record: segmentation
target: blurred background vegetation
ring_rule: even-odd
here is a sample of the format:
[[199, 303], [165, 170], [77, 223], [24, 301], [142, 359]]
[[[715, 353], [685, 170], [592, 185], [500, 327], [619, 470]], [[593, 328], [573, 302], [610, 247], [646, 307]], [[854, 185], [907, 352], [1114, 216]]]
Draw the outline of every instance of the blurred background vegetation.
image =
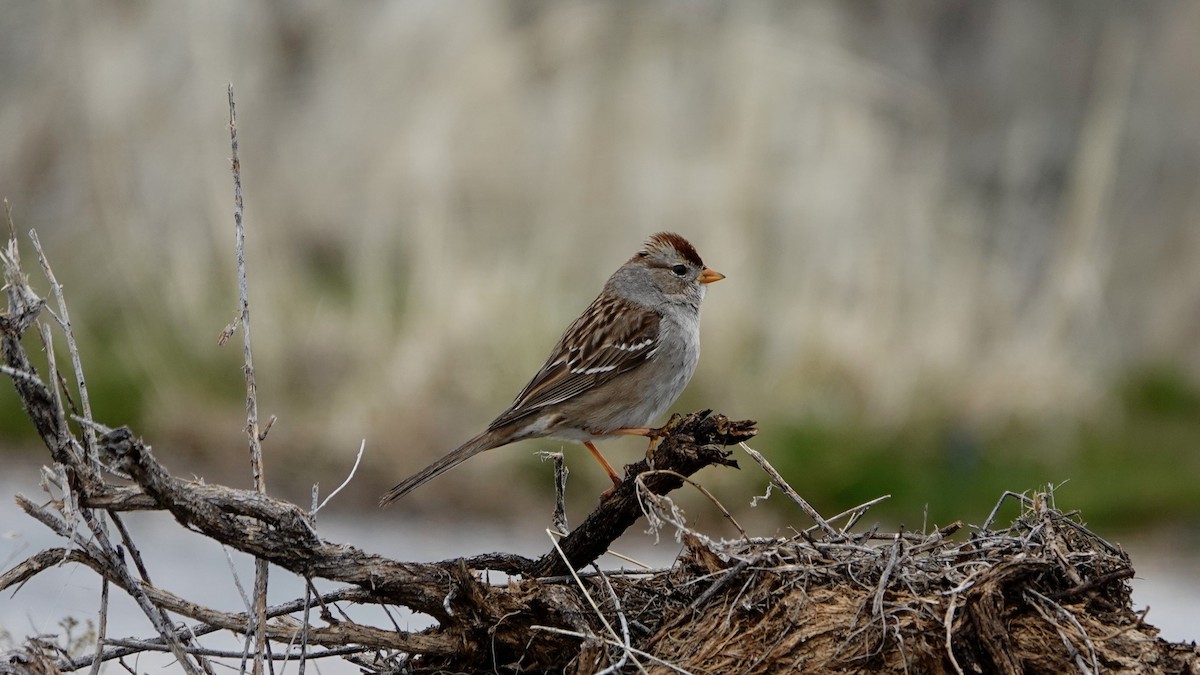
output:
[[[1107, 527], [1169, 526], [1200, 534], [1200, 77], [1200, 4], [1185, 2], [657, 2], [137, 3], [8, 2], [0, 21], [0, 192], [11, 201], [17, 231], [38, 230], [68, 296], [100, 422], [132, 425], [174, 471], [248, 484], [240, 348], [214, 344], [236, 307], [225, 85], [232, 81], [238, 98], [260, 410], [280, 416], [266, 444], [271, 489], [306, 503], [309, 483], [340, 483], [363, 437], [369, 449], [348, 501], [366, 510], [381, 490], [473, 434], [504, 408], [608, 274], [654, 230], [679, 230], [729, 279], [711, 288], [704, 310], [704, 353], [698, 374], [676, 410], [710, 407], [761, 422], [760, 448], [821, 511], [832, 513], [887, 492], [895, 497], [875, 514], [912, 525], [984, 516], [1000, 492], [1062, 482], [1060, 503]], [[405, 500], [408, 512], [453, 508], [498, 517], [549, 512], [550, 471], [531, 452], [563, 445], [547, 440], [486, 454]], [[43, 454], [8, 385], [0, 389], [0, 440], [9, 456]], [[703, 476], [735, 511], [762, 488], [762, 477], [748, 470]], [[605, 481], [586, 454], [569, 445], [576, 499], [589, 504]], [[622, 440], [609, 455], [624, 464], [641, 449]]]

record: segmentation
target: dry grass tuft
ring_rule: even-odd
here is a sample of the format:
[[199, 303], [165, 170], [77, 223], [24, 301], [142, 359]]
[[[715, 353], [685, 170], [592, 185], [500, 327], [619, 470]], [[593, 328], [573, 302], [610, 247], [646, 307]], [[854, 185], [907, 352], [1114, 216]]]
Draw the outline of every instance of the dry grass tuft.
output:
[[1200, 650], [1165, 644], [1131, 607], [1128, 579], [1135, 574], [1127, 555], [1083, 526], [1075, 517], [1057, 510], [1049, 493], [1026, 496], [1006, 493], [1024, 504], [1023, 513], [1007, 528], [991, 530], [991, 518], [959, 542], [949, 536], [961, 526], [960, 522], [929, 534], [869, 532], [715, 543], [686, 532], [686, 550], [674, 568], [644, 579], [611, 579], [628, 622], [642, 632], [634, 646], [670, 664], [651, 672], [728, 673], [822, 672], [1021, 673], [1103, 672], [1186, 672], [1200, 665]]

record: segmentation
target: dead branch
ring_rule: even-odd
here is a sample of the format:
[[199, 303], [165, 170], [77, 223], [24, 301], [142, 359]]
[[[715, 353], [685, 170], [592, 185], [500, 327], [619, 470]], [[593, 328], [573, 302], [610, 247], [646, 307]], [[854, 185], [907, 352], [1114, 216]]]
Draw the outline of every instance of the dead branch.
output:
[[627, 466], [622, 484], [591, 513], [580, 526], [559, 542], [566, 560], [555, 551], [551, 551], [538, 560], [529, 571], [533, 576], [546, 577], [565, 574], [568, 567], [578, 569], [589, 564], [605, 552], [611, 544], [643, 515], [643, 509], [637, 494], [637, 477], [648, 472], [653, 472], [643, 483], [652, 494], [665, 494], [682, 486], [683, 479], [655, 470], [655, 466], [688, 477], [710, 464], [737, 468], [736, 462], [728, 458], [731, 453], [723, 447], [752, 437], [756, 432], [753, 421], [732, 421], [722, 415], [711, 416], [711, 411], [706, 410], [686, 415], [675, 415], [663, 429], [667, 435], [654, 450], [652, 457]]
[[[228, 84], [229, 125], [231, 141], [231, 169], [234, 187], [234, 219], [236, 239], [235, 254], [236, 258], [239, 294], [239, 322], [242, 327], [243, 343], [243, 373], [245, 378], [247, 394], [246, 398], [247, 420], [245, 431], [248, 437], [251, 470], [256, 493], [262, 494], [266, 493], [265, 474], [258, 417], [257, 388], [252, 349], [249, 297], [245, 250], [244, 203], [238, 151], [237, 121], [233, 86]], [[260, 558], [255, 560], [254, 605], [255, 612], [254, 675], [261, 675], [266, 651], [265, 622], [266, 597], [268, 584], [268, 566], [266, 561]]]
[[[1004, 496], [1021, 501], [1021, 515], [1004, 529], [993, 529], [997, 509], [965, 539], [956, 540], [957, 522], [929, 533], [849, 530], [877, 499], [826, 520], [788, 485], [760, 453], [751, 455], [817, 526], [791, 539], [743, 537], [729, 542], [716, 541], [690, 528], [666, 495], [707, 465], [736, 466], [725, 447], [753, 436], [755, 424], [705, 412], [673, 417], [651, 457], [626, 467], [625, 483], [538, 561], [501, 553], [429, 563], [399, 562], [322, 539], [315, 529], [315, 508], [306, 509], [262, 493], [172, 477], [144, 442], [127, 428], [105, 429], [86, 417], [67, 416], [63, 379], [51, 364], [40, 374], [20, 340], [45, 307], [22, 274], [14, 237], [2, 253], [9, 309], [0, 316], [0, 346], [7, 373], [54, 463], [44, 484], [52, 499], [41, 505], [18, 495], [22, 510], [59, 534], [69, 545], [39, 552], [0, 575], [0, 592], [64, 562], [82, 565], [138, 602], [159, 633], [153, 638], [104, 638], [93, 653], [75, 657], [35, 637], [20, 649], [0, 656], [0, 673], [45, 673], [78, 669], [150, 650], [169, 650], [185, 670], [211, 672], [208, 658], [236, 659], [238, 653], [204, 647], [199, 638], [219, 630], [264, 640], [263, 660], [341, 656], [371, 671], [598, 672], [636, 669], [698, 673], [841, 672], [1143, 672], [1185, 673], [1200, 670], [1200, 653], [1195, 646], [1166, 644], [1130, 609], [1131, 562], [1122, 551], [1055, 507], [1052, 492]], [[341, 588], [243, 612], [224, 612], [156, 587], [118, 513], [131, 510], [166, 510], [183, 527], [303, 577], [330, 579]], [[633, 574], [574, 572], [597, 558], [625, 530], [643, 516], [678, 529], [686, 551], [672, 568]], [[338, 604], [347, 602], [403, 606], [433, 618], [437, 625], [422, 632], [352, 622]], [[514, 576], [497, 586], [476, 571], [494, 569]], [[95, 455], [70, 422], [96, 433]], [[117, 527], [120, 544], [108, 537], [101, 513]], [[839, 530], [828, 523], [844, 517], [850, 522]]]
[[[0, 576], [0, 590], [17, 585], [51, 565], [69, 561], [87, 566], [113, 586], [143, 599], [149, 613], [169, 612], [200, 622], [193, 634], [219, 628], [244, 635], [265, 624], [264, 639], [285, 642], [297, 638], [297, 626], [265, 622], [262, 607], [255, 608], [259, 621], [250, 621], [245, 614], [221, 612], [178, 597], [132, 574], [104, 543], [72, 537], [67, 513], [97, 509], [114, 514], [127, 510], [166, 510], [185, 528], [307, 578], [324, 578], [359, 589], [355, 601], [398, 604], [433, 617], [440, 624], [436, 630], [422, 633], [380, 629], [343, 620], [306, 629], [308, 644], [330, 648], [353, 646], [483, 663], [501, 655], [549, 662], [561, 656], [560, 637], [532, 628], [536, 625], [575, 631], [593, 630], [580, 598], [563, 587], [529, 580], [502, 589], [485, 584], [470, 570], [487, 568], [530, 576], [564, 570], [557, 552], [536, 562], [502, 553], [427, 565], [394, 561], [350, 547], [323, 541], [317, 534], [308, 510], [264, 494], [174, 478], [154, 457], [149, 448], [127, 428], [107, 430], [89, 421], [80, 425], [95, 434], [98, 462], [90, 462], [75, 437], [61, 400], [36, 372], [21, 342], [20, 334], [34, 323], [42, 304], [20, 273], [14, 240], [6, 257], [10, 311], [3, 315], [4, 359], [23, 402], [62, 472], [50, 485], [63, 493], [46, 508], [21, 498], [25, 511], [73, 542], [73, 547], [42, 552]], [[717, 446], [752, 436], [754, 424], [733, 422], [706, 412], [674, 419], [654, 456], [657, 467], [687, 476], [710, 464], [734, 465]], [[653, 471], [645, 484], [664, 495], [681, 482], [642, 462], [628, 468], [626, 485], [562, 542], [563, 549], [575, 568], [588, 564], [642, 514], [632, 487], [639, 473]], [[176, 632], [162, 624], [158, 639], [137, 644], [176, 645], [181, 664], [210, 652], [182, 642]], [[124, 645], [118, 650], [98, 651], [87, 663], [123, 656], [136, 646]], [[105, 475], [130, 478], [136, 486], [113, 484]]]

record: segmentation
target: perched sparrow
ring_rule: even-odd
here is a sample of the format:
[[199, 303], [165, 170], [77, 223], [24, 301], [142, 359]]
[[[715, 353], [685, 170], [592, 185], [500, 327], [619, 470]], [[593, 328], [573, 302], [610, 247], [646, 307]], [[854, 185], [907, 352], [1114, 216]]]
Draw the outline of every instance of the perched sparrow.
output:
[[567, 329], [544, 364], [506, 411], [493, 420], [486, 430], [389, 490], [379, 501], [383, 507], [480, 452], [529, 438], [551, 437], [582, 442], [601, 463], [616, 487], [620, 479], [592, 442], [616, 435], [654, 436], [648, 425], [661, 416], [682, 392], [694, 373], [699, 358], [699, 311], [706, 284], [724, 279], [723, 275], [705, 266], [692, 244], [676, 233], [657, 233], [609, 278], [600, 294]]

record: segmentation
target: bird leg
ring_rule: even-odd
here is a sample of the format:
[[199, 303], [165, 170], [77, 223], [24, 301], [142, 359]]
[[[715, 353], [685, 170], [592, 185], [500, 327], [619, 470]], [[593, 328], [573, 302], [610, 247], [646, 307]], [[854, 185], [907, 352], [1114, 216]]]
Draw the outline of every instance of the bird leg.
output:
[[621, 484], [621, 480], [607, 460], [603, 456], [591, 441], [584, 441], [584, 444], [592, 454], [601, 464], [607, 473], [613, 484], [613, 488], [601, 496], [605, 496]]
[[668, 433], [667, 427], [672, 426], [669, 424], [659, 428], [625, 428], [614, 430], [608, 433], [615, 435], [622, 435], [641, 436], [649, 438], [649, 442], [646, 454], [649, 461], [649, 466], [654, 467], [654, 452], [658, 444]]
[[[642, 436], [650, 439], [647, 455], [650, 461], [650, 465], [653, 466], [653, 453], [658, 441], [666, 435], [666, 427], [661, 428], [622, 428], [607, 432], [606, 435], [621, 435]], [[613, 483], [612, 487], [600, 494], [601, 502], [612, 494], [621, 485], [622, 480], [592, 442], [586, 440], [584, 444], [604, 468]]]
[[664, 429], [660, 428], [619, 428], [605, 433], [612, 435], [622, 435], [641, 436], [651, 438], [662, 435]]

